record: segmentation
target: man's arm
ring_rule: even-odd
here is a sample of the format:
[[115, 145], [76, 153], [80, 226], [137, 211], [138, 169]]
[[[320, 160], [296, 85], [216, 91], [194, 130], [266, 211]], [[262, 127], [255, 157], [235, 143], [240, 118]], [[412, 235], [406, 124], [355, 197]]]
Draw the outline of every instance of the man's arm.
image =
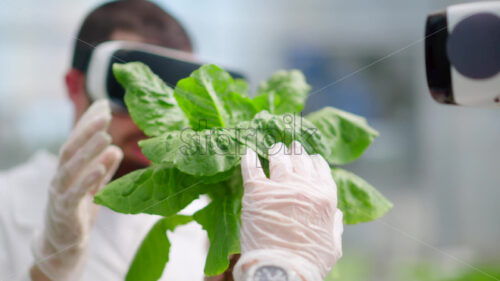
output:
[[35, 265], [31, 267], [30, 272], [30, 276], [32, 281], [52, 281], [38, 268], [39, 267]]
[[49, 189], [49, 199], [46, 208], [44, 226], [37, 234], [32, 244], [32, 251], [36, 262], [31, 269], [30, 274], [33, 280], [55, 280], [59, 281], [72, 280], [78, 280], [84, 265], [88, 249], [89, 233], [97, 214], [98, 206], [93, 203], [93, 194], [110, 180], [122, 158], [122, 153], [119, 148], [111, 145], [111, 138], [106, 131], [111, 118], [108, 101], [102, 100], [94, 103], [80, 119], [61, 151], [59, 157], [58, 169]]

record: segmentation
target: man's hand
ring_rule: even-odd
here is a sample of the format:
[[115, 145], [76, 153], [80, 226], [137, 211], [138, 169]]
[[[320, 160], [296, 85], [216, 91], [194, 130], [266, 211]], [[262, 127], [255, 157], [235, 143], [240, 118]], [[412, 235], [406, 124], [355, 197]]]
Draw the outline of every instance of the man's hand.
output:
[[[343, 230], [341, 211], [337, 209], [337, 189], [330, 172], [327, 162], [319, 155], [308, 155], [299, 142], [293, 142], [288, 150], [282, 142], [270, 148], [269, 155], [270, 179], [265, 176], [256, 153], [249, 149], [242, 159], [242, 169], [245, 191], [242, 202], [241, 227], [241, 257], [235, 268], [234, 277], [239, 281], [249, 268], [256, 264], [269, 263], [282, 266], [294, 272], [303, 281], [321, 281], [342, 255], [341, 237]], [[268, 269], [274, 267], [266, 266], [267, 274], [275, 274]], [[278, 280], [292, 280], [283, 278]]]
[[44, 275], [53, 281], [66, 280], [78, 280], [84, 263], [88, 245], [89, 232], [97, 214], [98, 206], [93, 203], [93, 196], [101, 187], [109, 181], [116, 170], [123, 156], [119, 148], [111, 145], [111, 137], [106, 133], [111, 117], [108, 101], [101, 100], [94, 103], [81, 118], [75, 127], [68, 140], [60, 150], [58, 170], [49, 189], [49, 200], [46, 208], [44, 229], [37, 236], [33, 242], [32, 248], [35, 259], [35, 265], [31, 271], [32, 278]]

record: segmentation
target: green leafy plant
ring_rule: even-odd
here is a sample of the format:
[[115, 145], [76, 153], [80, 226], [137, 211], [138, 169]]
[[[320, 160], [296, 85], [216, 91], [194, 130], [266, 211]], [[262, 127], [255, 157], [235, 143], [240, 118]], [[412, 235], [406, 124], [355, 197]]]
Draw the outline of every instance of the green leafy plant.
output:
[[[331, 107], [327, 107], [304, 117], [300, 115], [310, 89], [301, 71], [279, 71], [260, 85], [254, 98], [249, 98], [247, 81], [232, 78], [226, 71], [214, 65], [204, 65], [187, 77], [179, 81], [174, 89], [170, 88], [143, 63], [134, 62], [125, 64], [115, 64], [112, 68], [117, 79], [126, 91], [125, 102], [132, 118], [141, 130], [150, 138], [139, 142], [142, 152], [152, 163], [150, 167], [132, 172], [111, 182], [96, 194], [95, 202], [118, 212], [127, 214], [148, 213], [164, 217], [151, 230], [142, 243], [128, 272], [127, 280], [137, 280], [137, 273], [141, 273], [140, 280], [158, 280], [168, 259], [169, 242], [165, 231], [173, 231], [176, 226], [193, 220], [201, 225], [208, 235], [210, 246], [204, 270], [207, 276], [220, 274], [229, 267], [229, 255], [240, 252], [239, 234], [241, 203], [243, 187], [240, 171], [240, 160], [247, 146], [257, 152], [265, 169], [267, 164], [268, 150], [273, 143], [284, 142], [287, 146], [294, 140], [300, 141], [309, 154], [321, 154], [333, 167], [332, 174], [338, 186], [339, 208], [344, 212], [344, 223], [351, 224], [370, 221], [379, 218], [391, 208], [392, 204], [368, 183], [357, 176], [337, 167], [357, 159], [378, 134], [363, 118]], [[202, 194], [207, 194], [211, 199], [210, 203], [191, 217], [176, 214]]]

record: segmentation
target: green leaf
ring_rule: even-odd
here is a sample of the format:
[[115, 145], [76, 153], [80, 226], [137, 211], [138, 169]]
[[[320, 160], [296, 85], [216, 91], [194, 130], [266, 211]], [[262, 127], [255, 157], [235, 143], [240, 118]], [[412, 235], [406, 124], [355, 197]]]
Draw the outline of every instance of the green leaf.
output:
[[331, 153], [322, 134], [317, 130], [313, 124], [299, 115], [292, 114], [274, 115], [266, 111], [262, 111], [255, 116], [251, 121], [242, 122], [238, 125], [238, 129], [235, 133], [235, 137], [242, 143], [255, 150], [258, 154], [267, 159], [269, 149], [274, 143], [283, 142], [288, 146], [294, 139], [300, 142], [309, 154], [319, 154], [325, 156]]
[[248, 93], [249, 87], [248, 83], [243, 79], [239, 78], [235, 78], [231, 86], [231, 91], [239, 93], [240, 95], [244, 97], [248, 97]]
[[358, 158], [379, 133], [368, 125], [365, 118], [331, 107], [326, 107], [318, 111], [310, 114], [305, 117], [314, 124], [324, 136], [331, 149], [331, 153], [325, 157], [331, 164], [346, 164]]
[[154, 165], [147, 168], [134, 171], [113, 181], [100, 190], [95, 196], [94, 202], [98, 204], [103, 205], [117, 212], [128, 214], [146, 213], [164, 216], [172, 216], [185, 207], [200, 195], [217, 186], [211, 183], [218, 181], [222, 181], [230, 177], [232, 174], [225, 173], [219, 174], [213, 177], [197, 178], [165, 165]]
[[[258, 152], [263, 168], [268, 172], [268, 148], [279, 141], [288, 145], [294, 140], [300, 141], [309, 154], [320, 154], [334, 164], [347, 163], [358, 158], [378, 133], [368, 126], [365, 119], [333, 108], [327, 108], [311, 114], [305, 119], [295, 114], [302, 110], [310, 88], [306, 82], [303, 74], [295, 70], [278, 72], [265, 82], [261, 83], [254, 99], [248, 97], [248, 85], [243, 79], [234, 79], [225, 71], [214, 65], [204, 65], [177, 84], [175, 90], [171, 89], [146, 66], [140, 63], [130, 63], [123, 65], [114, 65], [113, 69], [118, 80], [126, 88], [125, 102], [134, 121], [150, 138], [139, 143], [143, 152], [154, 164], [150, 167], [132, 172], [110, 183], [95, 195], [95, 202], [126, 214], [147, 213], [170, 217], [161, 220], [154, 226], [139, 249], [127, 276], [127, 280], [155, 280], [160, 277], [167, 261], [170, 244], [165, 231], [174, 229], [176, 225], [188, 222], [191, 218], [175, 215], [201, 194], [208, 194], [212, 200], [209, 205], [195, 213], [193, 217], [207, 232], [210, 242], [210, 246], [205, 266], [205, 272], [208, 276], [220, 274], [228, 268], [230, 255], [240, 252], [239, 236], [241, 205], [243, 190], [240, 167], [240, 157], [246, 145]], [[355, 175], [340, 169], [333, 169], [332, 174], [338, 186], [339, 207], [344, 213], [344, 221], [349, 224], [369, 221], [380, 217], [391, 208], [392, 204], [370, 185]]]
[[229, 121], [229, 126], [234, 126], [238, 125], [242, 121], [251, 120], [257, 112], [257, 111], [250, 98], [243, 96], [236, 92], [230, 92], [225, 98], [225, 106], [226, 110], [230, 115], [231, 117]]
[[149, 136], [157, 136], [169, 131], [181, 129], [187, 126], [187, 120], [184, 114], [178, 106], [173, 94], [173, 90], [169, 87], [144, 64], [139, 62], [134, 62], [125, 64], [113, 64], [113, 71], [116, 78], [125, 90], [125, 102], [129, 112], [133, 120], [144, 133]]
[[144, 155], [154, 163], [171, 165], [185, 173], [197, 176], [210, 176], [230, 170], [240, 163], [240, 155], [245, 152], [240, 143], [235, 140], [231, 129], [214, 129], [199, 131], [187, 130], [170, 132], [162, 136], [138, 142]]
[[236, 173], [233, 179], [228, 180], [227, 189], [219, 189], [211, 193], [212, 202], [204, 208], [193, 215], [194, 219], [207, 231], [210, 243], [210, 247], [207, 255], [204, 272], [208, 276], [214, 276], [222, 273], [229, 267], [229, 256], [240, 252], [239, 229], [240, 231], [241, 200], [243, 187], [240, 173]]
[[372, 186], [361, 178], [343, 169], [334, 168], [332, 171], [332, 176], [338, 188], [338, 207], [343, 213], [343, 219], [345, 224], [356, 224], [362, 222], [366, 222], [378, 219], [393, 207], [392, 203], [390, 202]]
[[266, 81], [261, 83], [256, 96], [253, 101], [258, 111], [266, 110], [274, 114], [297, 113], [301, 112], [305, 104], [310, 87], [307, 83], [303, 74], [297, 70], [286, 71], [284, 70], [280, 70], [274, 74]]
[[190, 77], [180, 80], [175, 88], [174, 95], [182, 109], [189, 119], [192, 128], [199, 130], [211, 128], [222, 128], [236, 123], [241, 120], [250, 119], [256, 112], [251, 100], [247, 97], [245, 92], [248, 87], [242, 80], [233, 80], [229, 73], [214, 65], [204, 65], [190, 75]]
[[167, 230], [172, 231], [179, 225], [183, 225], [192, 221], [192, 217], [188, 216], [177, 215], [170, 217], [160, 219], [151, 229], [145, 238], [137, 251], [133, 261], [126, 276], [126, 281], [135, 281], [139, 280], [144, 281], [155, 281], [159, 279], [169, 259], [170, 242], [167, 236]]
[[230, 170], [240, 163], [241, 155], [245, 152], [244, 145], [248, 146], [267, 159], [269, 147], [278, 142], [284, 142], [287, 146], [294, 140], [300, 141], [308, 153], [312, 154], [329, 155], [330, 151], [322, 134], [308, 121], [300, 116], [294, 115], [274, 115], [262, 110], [250, 121], [241, 122], [235, 129], [227, 128], [198, 131], [188, 130], [171, 132], [164, 135], [139, 142], [145, 156], [154, 163], [171, 165], [185, 173], [197, 176], [209, 176]]

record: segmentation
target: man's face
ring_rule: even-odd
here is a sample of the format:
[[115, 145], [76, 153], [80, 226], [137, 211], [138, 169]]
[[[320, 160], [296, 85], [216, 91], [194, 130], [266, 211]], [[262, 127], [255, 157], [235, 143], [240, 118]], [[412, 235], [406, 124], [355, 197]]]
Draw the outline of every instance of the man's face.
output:
[[113, 113], [111, 122], [108, 130], [113, 139], [113, 143], [121, 148], [125, 154], [122, 163], [127, 170], [134, 170], [148, 166], [150, 162], [142, 153], [140, 148], [137, 143], [146, 137], [132, 120], [130, 115], [121, 113], [122, 114], [117, 114]]
[[[120, 176], [131, 171], [149, 166], [150, 162], [142, 153], [138, 145], [138, 141], [147, 138], [133, 121], [129, 115], [125, 113], [112, 113], [112, 119], [108, 130], [113, 140], [113, 144], [119, 147], [123, 150], [124, 156], [116, 175]], [[81, 116], [90, 105], [85, 86], [85, 76], [81, 74], [79, 78], [69, 77], [72, 75], [78, 76], [78, 74], [73, 74], [71, 70], [66, 78], [69, 94], [75, 108], [76, 114], [76, 121]], [[125, 40], [129, 41], [146, 42], [139, 35], [124, 31], [115, 31], [109, 40]]]
[[[138, 145], [138, 141], [147, 138], [132, 120], [130, 115], [121, 113], [117, 114], [113, 113], [112, 120], [109, 127], [109, 132], [113, 139], [113, 143], [121, 148], [125, 154], [122, 162], [122, 166], [119, 172], [127, 172], [148, 166], [150, 162], [142, 153], [140, 148]], [[111, 35], [111, 40], [121, 40], [141, 42], [146, 42], [143, 38], [137, 34], [125, 31], [117, 30]]]

